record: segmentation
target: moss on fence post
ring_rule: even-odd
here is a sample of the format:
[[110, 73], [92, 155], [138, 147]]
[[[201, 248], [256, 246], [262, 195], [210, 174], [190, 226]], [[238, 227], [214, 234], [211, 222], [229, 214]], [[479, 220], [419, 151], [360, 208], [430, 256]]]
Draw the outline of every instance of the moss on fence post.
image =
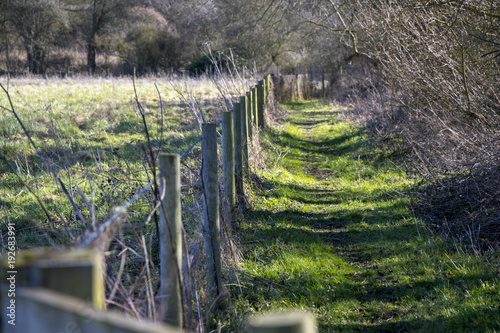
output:
[[219, 202], [217, 148], [217, 139], [216, 124], [202, 124], [202, 177], [205, 203], [204, 210], [204, 223], [203, 228], [205, 248], [207, 273], [207, 281], [208, 293], [212, 300], [222, 293], [222, 278], [221, 273], [222, 269], [221, 260], [220, 237]]
[[252, 87], [251, 94], [252, 97], [251, 102], [251, 110], [253, 121], [254, 128], [257, 129], [259, 126], [260, 118], [259, 120], [258, 109], [257, 103], [258, 105], [257, 96], [257, 89], [255, 86], [253, 89]]
[[164, 197], [160, 209], [160, 259], [161, 266], [160, 277], [160, 317], [163, 322], [178, 327], [182, 327], [183, 323], [183, 308], [181, 292], [182, 278], [182, 235], [181, 202], [180, 163], [180, 158], [178, 154], [161, 154], [159, 159], [160, 165], [160, 172], [162, 177], [160, 183], [160, 193], [164, 193]]
[[243, 159], [242, 169], [243, 175], [249, 175], [249, 157], [248, 155], [249, 151], [248, 146], [249, 136], [249, 132], [251, 125], [248, 115], [248, 110], [249, 110], [248, 106], [249, 104], [248, 95], [240, 97], [241, 111], [241, 130], [242, 152], [242, 161]]
[[235, 174], [234, 143], [233, 120], [233, 112], [222, 112], [222, 138], [223, 182], [224, 193], [228, 199], [232, 215], [234, 215], [236, 206], [235, 189]]
[[[100, 251], [84, 249], [86, 250], [64, 251], [52, 248], [39, 248], [19, 252], [16, 257], [15, 269], [9, 269], [7, 265], [7, 258], [2, 256], [2, 275], [7, 274], [11, 271], [17, 271], [16, 281], [18, 287], [28, 286], [33, 287], [42, 287], [53, 290], [82, 299], [86, 301], [90, 300], [94, 307], [98, 309], [105, 309], [104, 275], [102, 272], [102, 267], [104, 263], [103, 255]], [[2, 276], [2, 284], [7, 282]], [[2, 292], [2, 297], [6, 296]]]
[[246, 102], [245, 107], [246, 105], [247, 123], [247, 134], [250, 142], [253, 135], [253, 125], [254, 121], [253, 112], [253, 106], [252, 108], [253, 103], [253, 99], [252, 92], [250, 91], [246, 93]]
[[257, 99], [256, 97], [257, 103], [258, 125], [259, 129], [264, 127], [264, 107], [265, 103], [264, 98], [264, 82], [262, 79], [260, 82], [259, 80], [257, 87], [256, 86], [256, 91]]
[[[243, 146], [242, 113], [242, 107], [244, 103], [244, 97], [240, 97], [240, 103], [233, 103], [233, 124], [234, 146], [234, 161], [235, 183], [236, 196], [240, 198], [244, 196], [243, 189]], [[240, 201], [238, 198], [237, 203]]]

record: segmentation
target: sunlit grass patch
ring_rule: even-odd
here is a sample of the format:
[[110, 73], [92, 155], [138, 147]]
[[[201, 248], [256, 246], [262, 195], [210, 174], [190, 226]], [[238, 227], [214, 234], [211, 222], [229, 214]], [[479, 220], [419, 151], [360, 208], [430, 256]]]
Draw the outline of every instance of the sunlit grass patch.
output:
[[[179, 79], [175, 81], [165, 77], [135, 79], [135, 91], [132, 78], [27, 78], [13, 79], [1, 83], [8, 89], [14, 108], [40, 152], [64, 183], [89, 222], [92, 216], [86, 206], [91, 202], [95, 205], [98, 224], [106, 219], [112, 207], [132, 197], [151, 177], [147, 160], [148, 145], [144, 126], [136, 100], [136, 95], [144, 110], [152, 147], [155, 153], [161, 147], [162, 152], [180, 153], [192, 144], [200, 135], [198, 123], [188, 106], [180, 100], [179, 91], [185, 92], [188, 88], [193, 95], [203, 101], [207, 114], [216, 118], [214, 105], [219, 106], [219, 92], [209, 79]], [[0, 111], [0, 130], [3, 139], [0, 144], [1, 198], [3, 220], [10, 219], [15, 222], [20, 234], [41, 232], [36, 227], [55, 220], [55, 229], [64, 230], [61, 219], [67, 219], [75, 234], [83, 234], [85, 226], [76, 216], [54, 178], [36, 155], [35, 151], [9, 108], [9, 102], [6, 94], [0, 94], [0, 104], [5, 108]], [[130, 208], [131, 220], [137, 222], [145, 219], [152, 208], [151, 197], [145, 196], [140, 203]], [[50, 216], [43, 212], [35, 197], [39, 197]], [[35, 245], [25, 241], [20, 240], [20, 247]], [[87, 202], [78, 194], [79, 189], [84, 192]], [[200, 154], [197, 147], [191, 154]], [[21, 177], [22, 181], [16, 177], [15, 172]], [[186, 165], [193, 167], [188, 160]]]

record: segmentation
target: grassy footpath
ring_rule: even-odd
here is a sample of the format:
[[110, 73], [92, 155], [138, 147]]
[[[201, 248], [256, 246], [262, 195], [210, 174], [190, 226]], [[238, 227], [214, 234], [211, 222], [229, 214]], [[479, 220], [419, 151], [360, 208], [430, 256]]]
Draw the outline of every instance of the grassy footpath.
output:
[[498, 263], [467, 255], [458, 246], [444, 242], [424, 228], [421, 222], [412, 215], [408, 195], [414, 186], [414, 181], [398, 168], [396, 158], [372, 146], [364, 130], [341, 120], [342, 109], [315, 101], [285, 105], [290, 111], [287, 121], [277, 128], [266, 131], [261, 139], [269, 158], [269, 168], [259, 172], [259, 183], [252, 192], [253, 209], [249, 214], [249, 223], [243, 224], [240, 231], [243, 250], [242, 277], [231, 287], [236, 299], [235, 309], [249, 313], [288, 309], [303, 309], [313, 312], [318, 320], [321, 332], [355, 331], [396, 332], [459, 332], [466, 331], [489, 332], [500, 331], [500, 295]]

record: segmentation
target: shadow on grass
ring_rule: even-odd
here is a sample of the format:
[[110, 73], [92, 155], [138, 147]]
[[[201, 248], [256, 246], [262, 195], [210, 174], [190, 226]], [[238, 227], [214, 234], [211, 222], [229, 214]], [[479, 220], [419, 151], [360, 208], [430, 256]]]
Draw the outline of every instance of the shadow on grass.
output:
[[[370, 188], [341, 186], [320, 179], [314, 184], [292, 184], [260, 178], [257, 193], [263, 199], [262, 208], [248, 211], [249, 220], [253, 221], [244, 232], [241, 242], [249, 244], [243, 256], [267, 272], [266, 278], [277, 288], [261, 287], [252, 280], [253, 288], [247, 298], [251, 306], [258, 311], [267, 309], [262, 304], [281, 304], [297, 306], [311, 310], [317, 314], [321, 332], [340, 332], [363, 331], [379, 332], [442, 331], [482, 331], [499, 325], [499, 313], [484, 305], [471, 309], [461, 307], [460, 301], [443, 300], [436, 290], [450, 288], [460, 298], [467, 299], [467, 286], [478, 285], [479, 281], [491, 280], [491, 274], [471, 271], [441, 274], [428, 272], [418, 264], [420, 247], [418, 230], [404, 201], [375, 186]], [[266, 134], [268, 139], [280, 149], [291, 149], [284, 159], [295, 160], [298, 170], [287, 170], [291, 173], [301, 172], [317, 178], [319, 169], [325, 162], [337, 157], [347, 158], [382, 174], [384, 165], [389, 164], [391, 156], [368, 151], [369, 144], [362, 130], [352, 130], [329, 139], [316, 141], [288, 133], [280, 133], [271, 129]], [[308, 113], [299, 117], [290, 117], [293, 124], [312, 130], [314, 126], [328, 122], [324, 113], [304, 120]], [[453, 310], [445, 315], [442, 306], [448, 306]], [[296, 265], [291, 271], [282, 265]], [[394, 266], [392, 259], [403, 268]], [[435, 265], [430, 257], [429, 266]]]
[[335, 325], [331, 327], [319, 326], [320, 332], [382, 332], [391, 333], [414, 332], [494, 332], [500, 325], [494, 325], [488, 324], [493, 320], [500, 320], [499, 311], [486, 307], [478, 309], [467, 309], [458, 314], [450, 316], [435, 316], [431, 318], [427, 318], [407, 320], [398, 320], [394, 321], [391, 319], [404, 316], [404, 313], [400, 313], [396, 311], [389, 312], [387, 315], [380, 316], [380, 321], [386, 321], [382, 323], [364, 324], [361, 325], [355, 324]]
[[[100, 209], [104, 206], [113, 206], [129, 200], [148, 182], [145, 169], [149, 173], [146, 157], [148, 153], [147, 144], [144, 138], [136, 135], [134, 141], [132, 138], [120, 145], [114, 146], [103, 140], [89, 140], [82, 144], [69, 148], [56, 143], [44, 145], [41, 154], [63, 182], [70, 193], [76, 192], [75, 183], [86, 193], [88, 202], [92, 199], [96, 206], [99, 221], [104, 221], [108, 215], [108, 209]], [[6, 208], [5, 212], [18, 229], [33, 228], [48, 222], [48, 220], [39, 204], [33, 199], [21, 181], [13, 174], [13, 170], [6, 163], [4, 158], [0, 158], [0, 173], [5, 174], [0, 183], [0, 188], [15, 189], [17, 196], [5, 196], [0, 202], [0, 207]], [[54, 220], [60, 220], [53, 211], [55, 203], [60, 212], [71, 224], [75, 223], [74, 216], [71, 212], [70, 204], [40, 158], [33, 152], [22, 161], [29, 166], [29, 173], [21, 169], [17, 170], [23, 178], [41, 199]], [[178, 153], [182, 152], [198, 139], [199, 133], [190, 133], [183, 137], [165, 135], [161, 145], [161, 151]], [[84, 211], [87, 205], [78, 195], [74, 195], [73, 199]], [[199, 150], [195, 148], [189, 155], [201, 161]], [[153, 206], [152, 202], [150, 208], [144, 207], [144, 218]], [[155, 154], [160, 141], [154, 141], [153, 145]], [[2, 224], [0, 231], [6, 232], [7, 226]], [[38, 179], [44, 179], [44, 186], [40, 186]], [[9, 162], [14, 169], [18, 164], [13, 162]], [[84, 216], [90, 220], [90, 216], [84, 212]], [[28, 198], [16, 197], [22, 194]], [[72, 178], [67, 177], [70, 172]], [[105, 205], [100, 201], [107, 201]]]
[[[349, 332], [353, 331], [388, 332], [400, 332], [421, 331], [425, 332], [460, 331], [465, 328], [480, 332], [493, 323], [498, 322], [499, 312], [492, 312], [491, 307], [484, 305], [483, 310], [490, 314], [484, 318], [482, 311], [463, 310], [455, 300], [453, 304], [441, 299], [436, 290], [452, 288], [459, 299], [466, 300], [470, 287], [492, 279], [491, 275], [483, 272], [452, 273], [427, 276], [425, 270], [418, 270], [418, 255], [400, 256], [403, 252], [416, 254], [419, 249], [411, 240], [419, 237], [413, 223], [388, 226], [378, 229], [366, 227], [359, 228], [360, 215], [365, 215], [362, 220], [370, 224], [370, 219], [379, 223], [395, 219], [390, 207], [377, 212], [360, 212], [342, 211], [335, 214], [323, 213], [301, 213], [290, 209], [273, 214], [255, 210], [251, 214], [257, 221], [250, 237], [260, 241], [254, 245], [254, 251], [248, 259], [253, 258], [254, 253], [268, 253], [271, 247], [273, 255], [263, 257], [263, 265], [273, 271], [283, 263], [280, 253], [293, 252], [298, 261], [318, 262], [320, 256], [342, 258], [342, 263], [336, 262], [333, 266], [317, 264], [317, 270], [296, 268], [292, 273], [280, 273], [266, 278], [280, 287], [275, 290], [258, 289], [261, 299], [255, 299], [254, 308], [258, 309], [264, 299], [267, 303], [298, 304], [319, 314], [320, 332]], [[401, 273], [392, 273], [400, 268], [385, 264], [378, 266], [372, 263], [397, 256], [400, 267], [415, 269], [410, 278], [401, 279]], [[343, 319], [342, 313], [346, 311], [345, 303], [358, 308], [349, 310], [354, 318], [349, 319], [350, 324], [339, 324]], [[457, 315], [443, 318], [442, 306], [450, 306]], [[428, 307], [426, 318], [413, 319], [421, 306]], [[333, 316], [337, 319], [329, 322], [328, 316]], [[351, 272], [346, 274], [345, 267], [350, 267]]]
[[[262, 193], [262, 197], [269, 198], [281, 198], [285, 197], [303, 204], [320, 205], [329, 205], [340, 204], [344, 201], [352, 200], [361, 203], [370, 203], [387, 201], [394, 198], [394, 194], [388, 192], [382, 189], [374, 187], [369, 189], [360, 187], [335, 187], [328, 189], [323, 189], [316, 186], [312, 188], [295, 184], [287, 184], [282, 182], [270, 180], [261, 180], [259, 185], [266, 191]], [[412, 189], [402, 189], [398, 192], [403, 195], [409, 193]], [[335, 186], [334, 179], [330, 185]]]
[[318, 142], [311, 140], [301, 138], [298, 136], [287, 133], [281, 133], [271, 129], [266, 133], [271, 141], [282, 149], [288, 148], [292, 148], [311, 154], [319, 154], [329, 156], [338, 156], [361, 153], [362, 148], [366, 145], [366, 141], [362, 140], [356, 140], [355, 142], [347, 143], [360, 136], [365, 132], [361, 129], [359, 129], [339, 136], [334, 138]]

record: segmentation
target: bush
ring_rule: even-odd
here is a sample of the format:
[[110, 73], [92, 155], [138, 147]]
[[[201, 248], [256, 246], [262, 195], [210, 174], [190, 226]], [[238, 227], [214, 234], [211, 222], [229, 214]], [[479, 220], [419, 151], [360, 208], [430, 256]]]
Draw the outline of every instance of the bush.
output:
[[192, 74], [201, 74], [215, 71], [214, 62], [220, 70], [233, 70], [235, 66], [238, 69], [242, 67], [245, 61], [243, 58], [236, 56], [237, 57], [227, 56], [224, 52], [216, 51], [211, 54], [207, 53], [200, 56], [194, 60], [187, 66], [186, 65], [186, 70]]
[[161, 15], [152, 9], [142, 8], [136, 8], [133, 15], [135, 24], [130, 27], [125, 37], [125, 44], [121, 45], [119, 49], [120, 56], [126, 64], [137, 69], [138, 73], [143, 73], [152, 72], [157, 73], [161, 71], [168, 72], [173, 68], [177, 68], [180, 60], [179, 46], [179, 41], [175, 27], [167, 22]]

